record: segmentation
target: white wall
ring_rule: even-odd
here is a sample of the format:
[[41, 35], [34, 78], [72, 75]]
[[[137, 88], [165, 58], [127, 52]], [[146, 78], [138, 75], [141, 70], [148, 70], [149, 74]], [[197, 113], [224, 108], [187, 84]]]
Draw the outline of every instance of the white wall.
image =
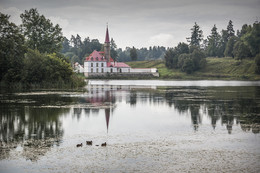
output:
[[[85, 61], [84, 64], [84, 72], [87, 73], [91, 73], [91, 68], [93, 71], [93, 73], [100, 73], [102, 72], [102, 68], [103, 69], [103, 73], [106, 73], [107, 72], [107, 68], [105, 67], [107, 67], [107, 63], [105, 61], [101, 62], [89, 61]], [[102, 66], [103, 63], [103, 67]]]
[[130, 71], [132, 73], [156, 73], [157, 71], [157, 69], [155, 68], [131, 68]]

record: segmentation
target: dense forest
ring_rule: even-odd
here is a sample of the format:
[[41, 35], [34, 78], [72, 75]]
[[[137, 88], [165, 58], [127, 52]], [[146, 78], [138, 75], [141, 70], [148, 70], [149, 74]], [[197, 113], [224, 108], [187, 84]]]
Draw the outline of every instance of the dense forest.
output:
[[61, 52], [63, 39], [62, 33], [62, 29], [57, 25], [54, 26], [51, 21], [38, 13], [37, 9], [31, 9], [20, 15], [22, 22], [20, 27], [9, 21], [10, 16], [0, 13], [0, 76], [1, 86], [17, 88], [32, 88], [30, 87], [39, 88], [74, 88], [85, 85], [84, 79], [74, 73], [69, 61]]
[[[78, 62], [82, 65], [85, 59], [85, 58], [95, 50], [99, 51], [103, 51], [103, 44], [100, 43], [98, 39], [92, 39], [92, 40], [88, 37], [83, 39], [83, 42], [81, 36], [77, 34], [76, 36], [72, 35], [70, 39], [64, 37], [63, 43], [63, 47], [61, 53], [62, 53], [73, 63]], [[166, 51], [166, 47], [160, 46], [149, 47], [149, 49], [145, 48], [138, 49], [134, 47], [130, 48], [131, 47], [126, 47], [124, 51], [122, 48], [117, 48], [117, 46], [113, 38], [111, 40], [111, 57], [115, 60], [120, 62], [135, 61], [150, 60], [163, 59]]]

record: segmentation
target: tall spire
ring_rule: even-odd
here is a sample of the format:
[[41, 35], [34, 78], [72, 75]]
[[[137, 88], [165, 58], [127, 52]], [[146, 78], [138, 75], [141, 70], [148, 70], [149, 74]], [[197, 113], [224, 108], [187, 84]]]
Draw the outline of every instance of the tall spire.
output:
[[107, 25], [106, 34], [105, 43], [110, 43], [109, 36], [108, 27], [108, 23]]
[[108, 27], [108, 23], [107, 25], [106, 34], [104, 46], [104, 50], [105, 58], [107, 61], [108, 62], [110, 62], [110, 43], [109, 36]]

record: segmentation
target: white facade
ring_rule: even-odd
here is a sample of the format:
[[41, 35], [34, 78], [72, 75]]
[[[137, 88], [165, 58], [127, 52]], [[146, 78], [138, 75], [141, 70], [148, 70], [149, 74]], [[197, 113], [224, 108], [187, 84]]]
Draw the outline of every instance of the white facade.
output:
[[107, 63], [106, 61], [85, 61], [84, 64], [84, 73], [106, 73], [108, 72]]

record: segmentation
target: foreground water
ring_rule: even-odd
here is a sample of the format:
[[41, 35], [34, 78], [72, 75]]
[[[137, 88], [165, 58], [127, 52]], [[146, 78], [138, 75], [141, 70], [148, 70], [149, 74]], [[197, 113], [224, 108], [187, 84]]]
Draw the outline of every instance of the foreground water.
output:
[[[110, 81], [91, 80], [86, 88], [86, 92], [41, 91], [9, 93], [1, 93], [0, 98], [0, 141], [0, 172], [160, 172], [260, 172], [260, 82], [220, 81]], [[86, 140], [93, 140], [93, 146], [86, 146]], [[108, 142], [106, 147], [99, 146], [104, 142]], [[83, 142], [82, 148], [75, 146]]]

